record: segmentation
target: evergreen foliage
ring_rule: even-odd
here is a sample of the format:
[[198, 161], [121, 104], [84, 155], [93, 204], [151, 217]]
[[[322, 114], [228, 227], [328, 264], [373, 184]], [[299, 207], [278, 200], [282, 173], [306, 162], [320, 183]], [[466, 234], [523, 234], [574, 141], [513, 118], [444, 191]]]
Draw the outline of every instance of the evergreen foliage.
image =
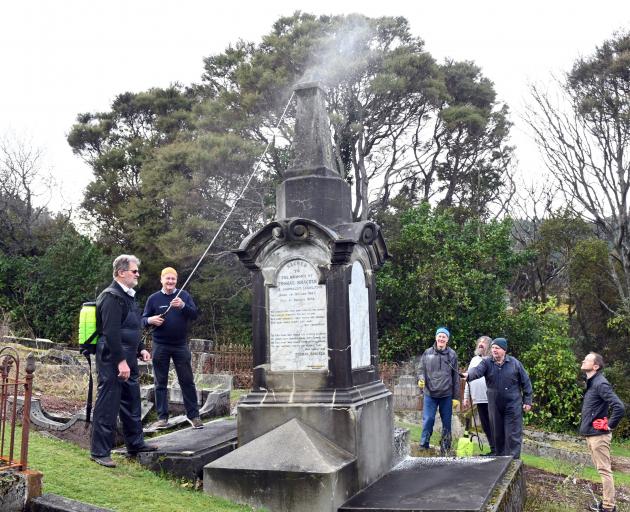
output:
[[455, 209], [432, 208], [425, 202], [418, 207], [400, 213], [400, 231], [398, 237], [389, 239], [389, 248], [393, 257], [377, 275], [381, 357], [385, 360], [395, 360], [416, 355], [432, 344], [436, 327], [447, 326], [451, 332], [450, 345], [463, 359], [476, 337], [486, 334], [498, 336], [502, 329], [502, 320], [507, 303], [506, 284], [519, 257], [511, 248], [509, 221], [484, 222], [473, 217], [458, 216]]

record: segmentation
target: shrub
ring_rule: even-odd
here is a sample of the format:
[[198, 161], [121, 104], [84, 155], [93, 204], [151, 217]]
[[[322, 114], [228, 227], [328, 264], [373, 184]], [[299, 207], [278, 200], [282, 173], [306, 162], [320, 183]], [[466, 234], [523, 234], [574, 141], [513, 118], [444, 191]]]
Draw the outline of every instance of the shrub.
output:
[[575, 340], [567, 336], [568, 325], [564, 316], [555, 312], [555, 299], [551, 300], [544, 304], [527, 304], [515, 317], [522, 317], [515, 324], [528, 325], [531, 329], [529, 336], [524, 331], [521, 336], [529, 338], [526, 343], [521, 343], [522, 354], [520, 359], [528, 372], [533, 383], [534, 401], [533, 408], [526, 420], [541, 427], [556, 431], [574, 431], [579, 424], [581, 404], [583, 392], [579, 384], [579, 372], [580, 365], [573, 351]]
[[481, 334], [500, 333], [502, 315], [506, 305], [506, 286], [518, 257], [511, 249], [510, 222], [484, 222], [475, 218], [461, 218], [451, 209], [433, 209], [426, 203], [401, 213], [399, 230], [388, 243], [393, 257], [377, 275], [379, 323], [382, 360], [397, 360], [410, 357], [422, 351], [433, 342], [436, 326], [446, 325], [452, 333], [451, 345], [463, 358], [472, 341]]

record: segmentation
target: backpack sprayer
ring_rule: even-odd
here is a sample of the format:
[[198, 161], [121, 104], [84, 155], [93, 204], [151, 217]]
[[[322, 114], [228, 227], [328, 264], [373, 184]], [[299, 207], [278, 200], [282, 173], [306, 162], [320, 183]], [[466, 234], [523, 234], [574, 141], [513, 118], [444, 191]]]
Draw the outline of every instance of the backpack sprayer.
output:
[[[95, 354], [98, 335], [96, 324], [96, 302], [84, 302], [79, 315], [79, 329], [78, 342], [81, 353], [85, 355], [88, 361], [89, 369], [89, 373], [88, 396], [86, 406], [86, 421], [89, 425], [92, 405], [93, 384], [90, 354]], [[272, 138], [267, 144], [257, 163], [245, 184], [222, 223], [207, 247], [184, 283], [179, 289], [174, 299], [178, 298], [183, 290], [188, 284], [222, 231], [235, 209], [237, 205], [244, 195], [274, 139]], [[295, 93], [293, 91], [274, 129], [275, 132], [284, 118]], [[159, 315], [164, 318], [172, 307], [169, 303], [168, 309]]]

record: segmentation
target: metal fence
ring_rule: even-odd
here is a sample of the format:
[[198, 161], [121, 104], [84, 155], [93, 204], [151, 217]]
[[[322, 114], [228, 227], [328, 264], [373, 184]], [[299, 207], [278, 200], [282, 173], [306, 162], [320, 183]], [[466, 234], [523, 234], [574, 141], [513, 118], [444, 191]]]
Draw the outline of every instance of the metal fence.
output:
[[213, 350], [209, 351], [209, 356], [205, 358], [202, 371], [204, 373], [230, 373], [234, 378], [234, 384], [236, 388], [247, 389], [251, 388], [253, 384], [253, 364], [252, 347], [248, 345], [226, 344], [216, 346]]
[[[27, 356], [25, 372], [22, 378], [20, 371], [20, 359], [16, 350], [11, 347], [3, 347], [0, 351], [0, 471], [8, 469], [27, 470], [29, 433], [30, 429], [30, 414], [32, 391], [33, 374], [35, 370], [35, 360], [32, 353]], [[20, 414], [22, 427], [19, 443], [19, 458], [15, 458], [17, 453], [16, 440], [17, 433], [16, 424]], [[18, 413], [18, 402], [21, 397], [23, 401], [23, 405]]]

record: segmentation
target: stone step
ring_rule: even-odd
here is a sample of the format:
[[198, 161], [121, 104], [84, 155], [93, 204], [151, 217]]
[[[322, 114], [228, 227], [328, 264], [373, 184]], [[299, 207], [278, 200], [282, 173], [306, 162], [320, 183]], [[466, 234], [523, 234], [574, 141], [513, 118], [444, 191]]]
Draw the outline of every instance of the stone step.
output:
[[204, 429], [193, 429], [192, 427], [147, 439], [149, 443], [159, 446], [156, 452], [142, 452], [136, 457], [139, 463], [157, 472], [164, 472], [176, 477], [181, 477], [189, 479], [201, 478], [204, 466], [209, 463], [236, 449], [237, 445], [237, 424], [236, 419], [221, 419], [204, 423]]
[[47, 493], [39, 497], [35, 498], [30, 501], [30, 511], [33, 512], [113, 512], [112, 510], [70, 499], [55, 494]]

